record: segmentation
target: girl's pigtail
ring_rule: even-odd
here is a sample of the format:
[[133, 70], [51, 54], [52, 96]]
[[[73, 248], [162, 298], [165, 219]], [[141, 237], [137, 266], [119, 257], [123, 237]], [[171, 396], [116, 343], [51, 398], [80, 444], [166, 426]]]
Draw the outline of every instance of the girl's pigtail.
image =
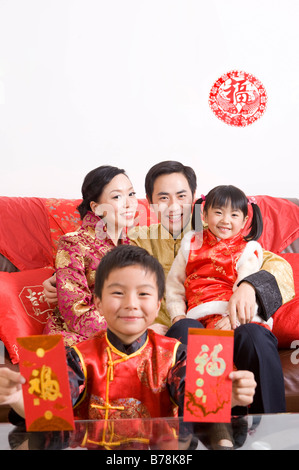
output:
[[252, 220], [250, 226], [250, 231], [246, 237], [244, 237], [246, 241], [250, 241], [253, 240], [257, 241], [260, 237], [263, 231], [263, 220], [261, 211], [254, 198], [249, 198], [247, 203], [250, 203], [252, 207]]
[[205, 197], [206, 196], [202, 195], [199, 199], [198, 198], [194, 204], [191, 221], [191, 226], [194, 231], [198, 232], [202, 231], [203, 227], [202, 220], [202, 215], [201, 204], [205, 201]]

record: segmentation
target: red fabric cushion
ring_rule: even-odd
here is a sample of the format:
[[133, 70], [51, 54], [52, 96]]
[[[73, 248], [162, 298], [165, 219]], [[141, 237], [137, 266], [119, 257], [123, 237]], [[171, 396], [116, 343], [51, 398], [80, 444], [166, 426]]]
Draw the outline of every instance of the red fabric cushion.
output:
[[16, 341], [17, 337], [40, 334], [43, 332], [48, 313], [52, 312], [52, 307], [45, 300], [42, 283], [45, 279], [49, 278], [53, 272], [53, 267], [47, 267], [43, 268], [15, 273], [8, 273], [0, 272], [1, 295], [0, 314], [0, 338], [4, 343], [13, 364], [19, 363], [18, 348]]
[[295, 297], [289, 302], [285, 304], [277, 310], [273, 317], [273, 332], [278, 340], [279, 348], [290, 348], [292, 341], [299, 340], [299, 253], [286, 253], [280, 255], [291, 264], [293, 270], [295, 289]]
[[55, 264], [55, 259], [60, 237], [65, 234], [77, 230], [81, 224], [81, 220], [80, 215], [77, 209], [82, 200], [80, 199], [61, 199], [50, 198], [46, 199], [42, 199], [48, 216], [49, 223], [53, 257], [53, 264]]
[[[262, 235], [258, 241], [262, 246], [266, 250], [279, 254], [288, 246], [299, 237], [299, 206], [289, 200], [275, 197], [265, 196], [256, 196], [255, 198], [261, 210], [263, 218], [264, 228]], [[251, 208], [249, 205], [249, 216], [248, 225], [251, 220]]]
[[30, 270], [50, 265], [53, 261], [49, 224], [45, 208], [40, 198], [28, 197], [30, 198], [14, 197], [0, 197], [0, 252], [20, 270]]

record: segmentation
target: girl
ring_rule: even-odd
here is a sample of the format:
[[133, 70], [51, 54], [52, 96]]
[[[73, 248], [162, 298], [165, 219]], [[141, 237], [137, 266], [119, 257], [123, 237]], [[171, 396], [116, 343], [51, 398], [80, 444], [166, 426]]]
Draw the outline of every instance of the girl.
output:
[[119, 244], [130, 244], [129, 238], [124, 234], [124, 229], [133, 224], [138, 202], [132, 185], [124, 170], [110, 166], [100, 166], [87, 174], [82, 185], [82, 202], [78, 208], [82, 220], [82, 224], [78, 231], [64, 235], [60, 239], [56, 257], [56, 278], [58, 305], [49, 319], [44, 330], [44, 334], [62, 334], [66, 345], [70, 346], [88, 338], [97, 331], [106, 329], [106, 321], [97, 311], [94, 304], [93, 293], [96, 269], [105, 254]]
[[[218, 186], [210, 191], [206, 197], [202, 197], [196, 201], [192, 217], [192, 226], [193, 230], [186, 234], [182, 242], [181, 247], [168, 275], [166, 285], [166, 305], [173, 323], [186, 317], [199, 320], [205, 328], [231, 329], [228, 313], [228, 303], [232, 294], [237, 288], [240, 281], [245, 277], [259, 270], [263, 261], [263, 251], [257, 240], [261, 235], [263, 228], [262, 216], [259, 208], [253, 198], [248, 200], [245, 194], [239, 189], [233, 186]], [[250, 321], [259, 323], [271, 329], [273, 321], [271, 318], [266, 322], [258, 316], [256, 311], [251, 313]], [[252, 204], [252, 221], [250, 227], [250, 231], [246, 237], [242, 234], [248, 218], [248, 203]], [[201, 218], [198, 209], [204, 201], [203, 219], [207, 226], [203, 231]]]

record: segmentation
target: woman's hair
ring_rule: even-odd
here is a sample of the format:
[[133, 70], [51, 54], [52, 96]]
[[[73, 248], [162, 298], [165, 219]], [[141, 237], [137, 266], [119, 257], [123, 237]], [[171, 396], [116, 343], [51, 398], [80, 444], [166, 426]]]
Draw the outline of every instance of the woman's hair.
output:
[[125, 170], [116, 167], [110, 166], [101, 166], [89, 172], [85, 177], [82, 186], [81, 190], [83, 199], [81, 203], [77, 208], [80, 214], [81, 219], [83, 219], [87, 212], [91, 210], [90, 203], [93, 201], [97, 202], [103, 191], [105, 186], [116, 176], [120, 174], [126, 175]]
[[247, 241], [254, 240], [258, 240], [262, 233], [263, 229], [263, 221], [261, 212], [259, 207], [256, 203], [254, 198], [248, 198], [243, 191], [236, 187], [231, 185], [221, 185], [212, 189], [207, 195], [200, 198], [195, 202], [192, 215], [192, 229], [196, 231], [202, 230], [201, 205], [204, 201], [204, 207], [203, 211], [207, 214], [208, 209], [210, 208], [231, 206], [233, 210], [240, 210], [243, 214], [245, 218], [248, 214], [248, 204], [251, 203], [252, 207], [252, 220], [249, 229], [249, 233], [243, 238]]
[[193, 195], [195, 194], [197, 183], [196, 175], [194, 171], [191, 167], [183, 165], [182, 163], [175, 161], [163, 161], [153, 166], [148, 172], [145, 179], [145, 189], [146, 195], [151, 203], [152, 201], [152, 195], [155, 181], [158, 177], [166, 174], [179, 173], [183, 174], [187, 180], [192, 194]]
[[124, 268], [130, 266], [139, 266], [147, 272], [153, 273], [156, 277], [158, 296], [159, 301], [163, 298], [165, 287], [165, 276], [163, 268], [159, 261], [151, 255], [143, 248], [132, 245], [120, 245], [108, 252], [101, 260], [96, 272], [95, 286], [94, 291], [95, 295], [101, 299], [104, 283], [108, 278], [111, 272], [116, 269]]

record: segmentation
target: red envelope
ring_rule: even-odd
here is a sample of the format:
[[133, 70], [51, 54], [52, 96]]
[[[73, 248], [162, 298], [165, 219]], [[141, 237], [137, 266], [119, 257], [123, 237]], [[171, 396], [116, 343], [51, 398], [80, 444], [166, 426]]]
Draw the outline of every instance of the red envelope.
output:
[[74, 422], [70, 391], [67, 368], [65, 347], [61, 335], [38, 335], [28, 337], [18, 338], [20, 362], [19, 364], [21, 374], [25, 377], [26, 382], [23, 386], [23, 391], [26, 427], [27, 431], [43, 431], [74, 430]]
[[231, 418], [231, 405], [232, 383], [228, 377], [233, 368], [233, 339], [234, 332], [230, 330], [194, 329], [189, 329], [188, 341], [185, 392], [184, 409], [184, 421], [203, 422], [230, 422]]

